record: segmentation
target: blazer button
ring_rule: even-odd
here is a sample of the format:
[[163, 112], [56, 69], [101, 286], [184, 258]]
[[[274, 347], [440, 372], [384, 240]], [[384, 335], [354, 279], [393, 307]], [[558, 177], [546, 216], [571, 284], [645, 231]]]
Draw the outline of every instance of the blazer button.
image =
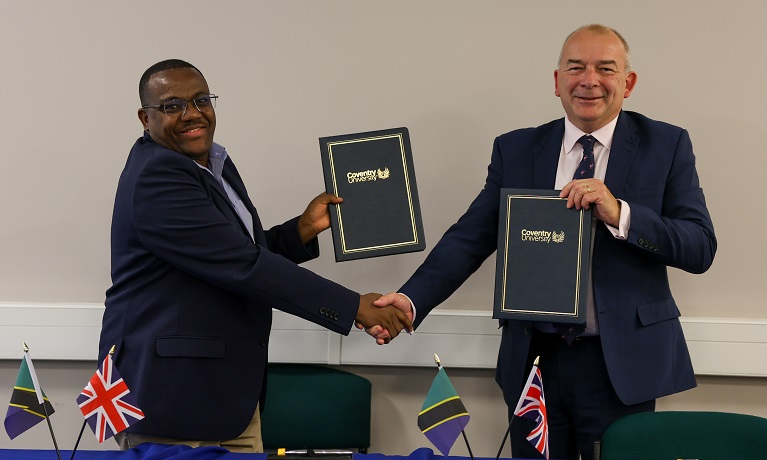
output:
[[338, 320], [339, 319], [339, 315], [338, 313], [334, 313], [333, 318], [334, 320]]
[[268, 343], [268, 340], [264, 339], [263, 338], [260, 342], [260, 346], [263, 347], [267, 347]]

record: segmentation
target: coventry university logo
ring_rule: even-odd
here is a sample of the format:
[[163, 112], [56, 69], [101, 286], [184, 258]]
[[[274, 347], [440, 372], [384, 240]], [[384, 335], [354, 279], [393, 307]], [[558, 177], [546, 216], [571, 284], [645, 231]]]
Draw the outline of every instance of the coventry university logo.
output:
[[387, 166], [382, 169], [374, 169], [356, 172], [348, 172], [346, 176], [348, 183], [354, 183], [371, 181], [375, 181], [379, 179], [384, 180], [390, 178], [390, 172]]
[[563, 231], [558, 232], [554, 231], [521, 229], [520, 235], [521, 241], [532, 242], [539, 242], [548, 243], [552, 242], [557, 243], [562, 243], [565, 239], [565, 232]]

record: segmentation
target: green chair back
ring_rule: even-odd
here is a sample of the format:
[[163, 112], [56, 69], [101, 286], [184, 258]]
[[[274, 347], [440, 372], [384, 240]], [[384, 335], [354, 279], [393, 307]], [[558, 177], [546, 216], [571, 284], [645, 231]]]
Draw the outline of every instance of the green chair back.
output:
[[274, 364], [268, 364], [268, 377], [265, 406], [262, 415], [262, 433], [265, 450], [275, 450], [280, 448], [317, 450], [328, 449], [355, 449], [364, 453], [370, 445], [371, 397], [371, 384], [367, 379], [348, 372], [323, 366], [304, 364]]
[[702, 412], [668, 411], [635, 414], [621, 418], [608, 427], [601, 442], [601, 460], [673, 460], [680, 459], [723, 460], [767, 458], [767, 419], [755, 416], [721, 412]]

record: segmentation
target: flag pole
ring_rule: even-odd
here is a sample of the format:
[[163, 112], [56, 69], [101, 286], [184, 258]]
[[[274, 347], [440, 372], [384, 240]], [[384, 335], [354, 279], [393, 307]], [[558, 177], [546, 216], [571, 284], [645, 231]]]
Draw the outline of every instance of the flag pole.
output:
[[[510, 418], [509, 424], [502, 441], [497, 454], [495, 458], [497, 460], [501, 457], [502, 450], [508, 437], [510, 433], [511, 425], [514, 419], [514, 415], [512, 414]], [[539, 357], [538, 355], [534, 361], [533, 366], [534, 367], [538, 367], [539, 361]]]
[[58, 459], [61, 460], [61, 456], [57, 443], [52, 426], [48, 412], [46, 406], [45, 408], [45, 403], [43, 403], [43, 407], [46, 417], [46, 419], [52, 439], [57, 455]]
[[[466, 435], [465, 430], [462, 429], [461, 432], [469, 454], [471, 459], [474, 460], [474, 458], [472, 450], [469, 444], [468, 439]], [[439, 358], [437, 354], [434, 354], [434, 359], [436, 366], [437, 364], [438, 370], [442, 368], [440, 359]]]
[[[40, 392], [38, 395], [38, 401], [42, 405], [45, 416], [46, 421], [52, 438], [53, 444], [57, 454], [58, 459], [61, 460], [61, 456], [50, 420], [50, 417], [46, 407], [44, 398], [42, 394], [42, 390], [40, 388]], [[28, 345], [24, 341], [23, 346], [25, 356], [26, 361], [27, 359], [27, 365], [33, 368], [31, 364], [31, 359], [28, 359], [29, 355], [28, 356], [29, 349]], [[39, 382], [33, 382], [36, 392], [39, 386]], [[32, 371], [36, 377], [36, 372], [33, 371]]]
[[[70, 460], [73, 460], [78, 447], [82, 437], [85, 427], [87, 423], [87, 419], [85, 419], [82, 424], [81, 429], [70, 457]], [[115, 345], [113, 345], [110, 350], [108, 354], [112, 357], [115, 351]]]
[[[504, 446], [507, 439], [510, 433], [511, 423], [511, 421], [510, 421], [497, 454], [495, 458], [497, 460], [499, 460], [500, 457]], [[512, 421], [513, 419], [513, 414], [512, 416]]]
[[78, 447], [82, 437], [87, 421], [84, 420], [76, 442], [71, 454], [70, 459], [71, 460], [73, 460]]

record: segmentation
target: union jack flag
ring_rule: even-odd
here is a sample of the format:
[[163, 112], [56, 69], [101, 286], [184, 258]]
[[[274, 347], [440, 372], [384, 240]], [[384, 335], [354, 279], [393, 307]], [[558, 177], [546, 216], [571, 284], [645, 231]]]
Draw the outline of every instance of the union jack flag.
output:
[[84, 416], [100, 443], [125, 429], [132, 424], [144, 418], [144, 413], [136, 406], [135, 399], [113, 363], [109, 353], [99, 368], [77, 398], [77, 402]]
[[548, 438], [549, 438], [547, 414], [546, 410], [544, 394], [540, 370], [537, 366], [538, 360], [536, 359], [519, 401], [514, 411], [514, 415], [531, 419], [537, 423], [536, 427], [532, 430], [526, 438], [547, 460], [549, 459]]

